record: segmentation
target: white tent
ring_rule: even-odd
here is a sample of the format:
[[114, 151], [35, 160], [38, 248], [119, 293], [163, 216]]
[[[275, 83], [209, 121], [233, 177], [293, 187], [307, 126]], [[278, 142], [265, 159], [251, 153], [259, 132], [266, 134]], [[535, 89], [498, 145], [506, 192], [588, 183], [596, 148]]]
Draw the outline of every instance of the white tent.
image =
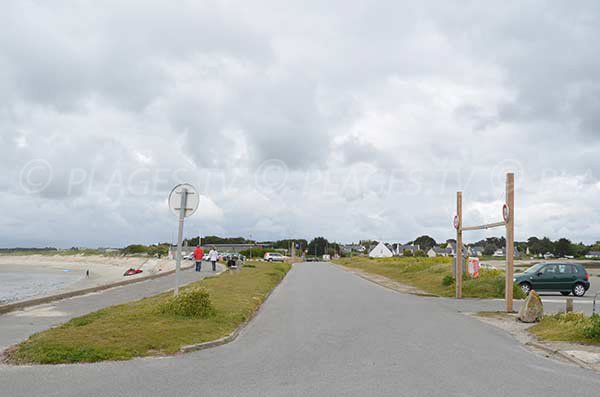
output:
[[393, 255], [392, 251], [382, 242], [379, 242], [379, 244], [369, 252], [369, 257], [376, 258], [383, 258], [392, 257]]

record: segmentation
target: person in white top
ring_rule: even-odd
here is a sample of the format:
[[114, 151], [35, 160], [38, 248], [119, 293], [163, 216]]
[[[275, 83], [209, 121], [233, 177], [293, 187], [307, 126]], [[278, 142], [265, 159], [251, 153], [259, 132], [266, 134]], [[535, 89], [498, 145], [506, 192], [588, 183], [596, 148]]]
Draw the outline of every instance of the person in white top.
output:
[[213, 272], [216, 271], [216, 263], [218, 260], [218, 253], [214, 246], [212, 246], [210, 251], [208, 255], [210, 260], [212, 264], [212, 268]]

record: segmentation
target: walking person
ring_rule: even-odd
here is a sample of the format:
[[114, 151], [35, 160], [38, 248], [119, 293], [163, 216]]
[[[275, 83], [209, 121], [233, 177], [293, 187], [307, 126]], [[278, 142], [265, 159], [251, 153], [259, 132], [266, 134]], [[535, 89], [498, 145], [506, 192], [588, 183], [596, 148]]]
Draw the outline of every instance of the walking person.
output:
[[217, 252], [215, 247], [213, 245], [208, 255], [210, 260], [212, 264], [212, 269], [214, 273], [216, 270], [216, 263], [218, 260], [218, 252]]
[[199, 246], [197, 246], [194, 251], [195, 269], [195, 271], [200, 272], [201, 270], [202, 261], [204, 254], [203, 249]]

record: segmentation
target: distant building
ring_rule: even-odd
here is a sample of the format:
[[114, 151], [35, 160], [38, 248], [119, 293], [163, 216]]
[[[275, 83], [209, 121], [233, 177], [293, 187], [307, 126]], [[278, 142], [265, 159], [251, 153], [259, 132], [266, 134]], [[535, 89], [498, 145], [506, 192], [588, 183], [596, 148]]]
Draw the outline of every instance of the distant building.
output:
[[379, 258], [383, 257], [402, 256], [404, 255], [405, 251], [410, 251], [413, 255], [421, 248], [417, 245], [406, 245], [399, 243], [390, 243], [380, 242], [374, 249], [369, 252], [369, 256]]
[[120, 252], [120, 249], [118, 248], [101, 247], [97, 250], [103, 253], [113, 253]]
[[392, 244], [387, 244], [387, 246], [392, 252], [394, 256], [403, 256], [405, 251], [409, 251], [410, 252], [414, 255], [416, 251], [420, 249], [418, 245], [406, 245], [399, 243], [390, 243]]
[[600, 251], [590, 251], [589, 253], [585, 255], [585, 258], [590, 259], [595, 259], [600, 258]]
[[480, 257], [484, 255], [484, 248], [480, 246], [470, 247], [470, 255], [473, 256]]
[[343, 254], [350, 254], [354, 252], [357, 253], [362, 254], [366, 252], [366, 248], [364, 246], [357, 244], [347, 244], [345, 245], [341, 245], [340, 248]]
[[[457, 251], [457, 246], [456, 242], [452, 242], [452, 241], [448, 243], [448, 248], [450, 248], [450, 254], [451, 256], [455, 256]], [[462, 251], [463, 255], [470, 255], [471, 253], [470, 248], [463, 244], [463, 246]]]
[[393, 256], [393, 253], [386, 243], [382, 242], [379, 242], [369, 253], [369, 257], [376, 258], [388, 258]]
[[[506, 250], [507, 249], [503, 248], [495, 251], [493, 255], [495, 257], [505, 257], [506, 255]], [[518, 251], [516, 247], [514, 247], [514, 257], [520, 257], [521, 255], [519, 251]]]
[[452, 248], [450, 247], [443, 248], [439, 246], [434, 246], [427, 252], [427, 256], [430, 257], [435, 257], [439, 256], [446, 257], [452, 255]]

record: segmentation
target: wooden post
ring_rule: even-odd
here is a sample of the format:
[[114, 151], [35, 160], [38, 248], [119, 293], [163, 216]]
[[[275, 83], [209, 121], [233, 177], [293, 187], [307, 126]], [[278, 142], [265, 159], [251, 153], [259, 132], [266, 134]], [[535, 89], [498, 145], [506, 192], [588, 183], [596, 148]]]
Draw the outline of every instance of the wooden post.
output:
[[456, 257], [455, 277], [456, 293], [456, 298], [461, 300], [462, 296], [462, 268], [463, 264], [462, 251], [462, 192], [457, 192], [457, 216], [458, 222], [457, 221]]
[[573, 312], [573, 298], [566, 298], [566, 313], [570, 313]]
[[507, 173], [506, 178], [506, 204], [508, 207], [508, 219], [506, 222], [506, 270], [505, 272], [506, 276], [505, 289], [506, 311], [511, 313], [513, 310], [513, 285], [514, 263], [514, 222], [515, 224], [514, 215], [515, 211], [514, 206], [514, 173]]

